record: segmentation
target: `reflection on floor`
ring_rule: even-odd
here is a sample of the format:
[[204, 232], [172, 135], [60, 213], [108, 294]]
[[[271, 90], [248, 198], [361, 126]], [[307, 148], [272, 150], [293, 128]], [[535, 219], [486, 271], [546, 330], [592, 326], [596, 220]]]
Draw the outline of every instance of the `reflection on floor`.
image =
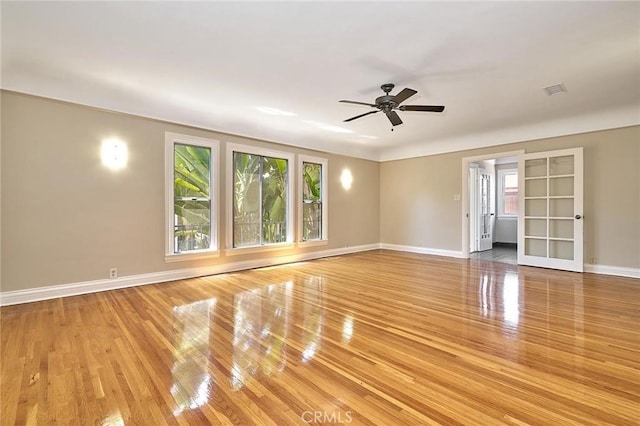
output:
[[470, 259], [489, 261], [511, 264], [512, 265], [517, 265], [517, 246], [514, 244], [506, 244], [494, 243], [493, 249], [479, 252], [470, 253]]
[[639, 373], [640, 279], [583, 274], [493, 262], [381, 250], [57, 299], [0, 308], [0, 365], [1, 425], [59, 424], [76, 425], [343, 425], [530, 425], [638, 425]]

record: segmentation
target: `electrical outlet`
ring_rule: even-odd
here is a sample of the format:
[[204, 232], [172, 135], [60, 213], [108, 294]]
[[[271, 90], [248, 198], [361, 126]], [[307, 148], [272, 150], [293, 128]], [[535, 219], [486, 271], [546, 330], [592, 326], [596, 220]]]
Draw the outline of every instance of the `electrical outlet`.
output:
[[118, 272], [117, 268], [110, 268], [109, 271], [109, 277], [110, 279], [114, 279], [118, 277]]

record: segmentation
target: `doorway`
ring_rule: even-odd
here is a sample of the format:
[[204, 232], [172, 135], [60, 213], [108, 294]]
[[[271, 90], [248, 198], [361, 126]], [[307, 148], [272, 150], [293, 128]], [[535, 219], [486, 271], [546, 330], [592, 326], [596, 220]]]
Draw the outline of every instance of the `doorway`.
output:
[[[462, 169], [462, 257], [469, 258], [472, 248], [471, 240], [478, 234], [471, 234], [471, 225], [478, 217], [470, 215], [471, 190], [476, 184], [471, 181], [471, 164], [491, 160], [498, 163], [517, 159], [517, 219], [512, 225], [517, 236], [517, 264], [579, 272], [583, 272], [583, 228], [583, 147], [525, 154], [524, 150], [462, 158]], [[499, 229], [496, 225], [492, 233], [498, 241], [503, 238], [499, 236]], [[501, 207], [497, 207], [496, 222], [501, 219]]]
[[472, 259], [492, 261], [517, 265], [518, 219], [518, 159], [525, 151], [512, 151], [463, 159], [463, 191], [463, 256]]

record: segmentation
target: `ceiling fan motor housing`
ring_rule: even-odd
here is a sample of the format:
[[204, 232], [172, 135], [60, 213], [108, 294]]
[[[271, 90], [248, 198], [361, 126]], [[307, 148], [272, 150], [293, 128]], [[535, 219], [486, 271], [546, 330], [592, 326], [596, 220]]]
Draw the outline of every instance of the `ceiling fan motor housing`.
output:
[[398, 105], [394, 100], [395, 97], [390, 95], [379, 96], [375, 101], [377, 107], [381, 109], [385, 112], [395, 109]]

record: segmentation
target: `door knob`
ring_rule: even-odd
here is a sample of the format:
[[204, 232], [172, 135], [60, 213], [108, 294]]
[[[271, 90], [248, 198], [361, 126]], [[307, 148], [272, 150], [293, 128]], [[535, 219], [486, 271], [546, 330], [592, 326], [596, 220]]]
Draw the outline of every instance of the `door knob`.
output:
[[580, 215], [575, 215], [575, 219], [580, 219], [583, 217]]

